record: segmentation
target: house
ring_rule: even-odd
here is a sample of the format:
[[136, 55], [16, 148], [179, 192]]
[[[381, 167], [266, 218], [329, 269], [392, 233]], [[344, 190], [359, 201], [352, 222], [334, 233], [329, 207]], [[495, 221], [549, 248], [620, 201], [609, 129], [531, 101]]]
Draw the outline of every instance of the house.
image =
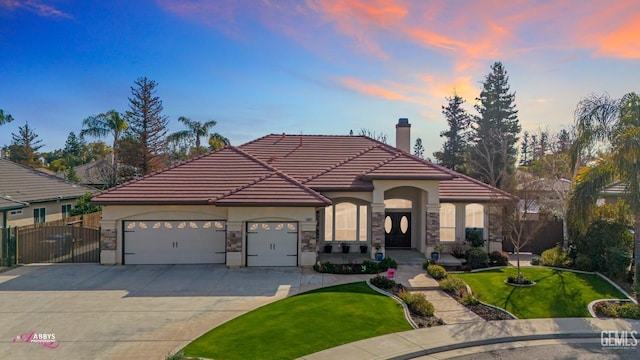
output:
[[[427, 255], [437, 244], [452, 245], [465, 241], [465, 228], [478, 228], [488, 240], [486, 250], [500, 250], [502, 246], [501, 228], [496, 216], [502, 202], [516, 200], [513, 196], [468, 177], [410, 155], [410, 125], [407, 119], [401, 119], [396, 127], [396, 148], [364, 136], [337, 136], [270, 134], [238, 147], [230, 146], [108, 190], [93, 197], [93, 202], [103, 206], [101, 262], [105, 264], [144, 264], [221, 263], [230, 266], [309, 266], [316, 263], [318, 249], [327, 244], [373, 245], [379, 243], [388, 248], [415, 249]], [[351, 251], [359, 251], [359, 246], [350, 246]]]
[[[102, 189], [106, 187], [108, 179], [111, 175], [112, 169], [113, 156], [111, 153], [109, 156], [83, 164], [74, 167], [74, 170], [79, 180], [80, 184], [92, 187], [98, 189]], [[66, 179], [69, 173], [65, 170], [59, 172], [55, 175], [60, 178]]]
[[61, 219], [67, 216], [76, 200], [85, 193], [96, 190], [68, 182], [62, 179], [10, 161], [6, 159], [0, 159], [0, 208], [0, 228], [28, 225]]

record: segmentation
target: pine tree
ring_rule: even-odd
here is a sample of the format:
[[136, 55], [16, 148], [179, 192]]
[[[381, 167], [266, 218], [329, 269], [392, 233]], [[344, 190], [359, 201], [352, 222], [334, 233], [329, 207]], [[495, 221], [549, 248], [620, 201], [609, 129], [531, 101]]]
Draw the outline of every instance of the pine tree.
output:
[[442, 151], [436, 152], [433, 154], [439, 164], [458, 172], [466, 172], [465, 167], [465, 154], [468, 148], [468, 137], [467, 130], [469, 127], [471, 119], [468, 113], [461, 107], [466, 101], [455, 93], [453, 97], [447, 97], [448, 105], [442, 107], [442, 111], [448, 123], [449, 129], [440, 133], [440, 137], [446, 138]]
[[67, 166], [72, 167], [85, 163], [86, 156], [87, 150], [87, 145], [85, 140], [83, 136], [76, 136], [75, 132], [70, 132], [66, 141], [65, 146], [63, 150], [63, 156], [65, 157]]
[[132, 97], [129, 98], [129, 105], [130, 109], [126, 114], [129, 125], [129, 130], [133, 138], [136, 139], [139, 145], [139, 149], [133, 157], [133, 163], [128, 163], [138, 169], [143, 174], [148, 174], [164, 166], [165, 162], [164, 157], [166, 146], [166, 141], [165, 137], [169, 121], [167, 117], [162, 114], [163, 107], [162, 102], [158, 96], [155, 96], [157, 83], [144, 77], [137, 79], [131, 89]]
[[531, 161], [531, 150], [529, 144], [530, 139], [528, 131], [525, 131], [524, 134], [521, 147], [521, 151], [520, 166], [529, 166]]
[[424, 159], [424, 149], [421, 138], [417, 138], [414, 147], [414, 155], [422, 159]]
[[1, 108], [0, 110], [0, 125], [2, 125], [6, 123], [8, 123], [14, 120], [12, 116], [8, 113], [5, 113]]
[[10, 160], [27, 166], [36, 167], [41, 165], [38, 159], [38, 150], [44, 146], [41, 143], [42, 141], [31, 127], [30, 128], [27, 122], [23, 127], [18, 127], [18, 134], [12, 133], [12, 142], [9, 148], [9, 158]]
[[474, 127], [473, 145], [470, 152], [470, 163], [475, 177], [493, 186], [500, 187], [505, 186], [506, 180], [514, 173], [517, 150], [516, 145], [521, 128], [519, 124], [515, 102], [515, 92], [510, 92], [509, 77], [501, 62], [496, 62], [491, 67], [491, 71], [485, 78], [480, 96], [476, 99], [478, 103], [475, 108], [480, 115], [474, 117]]

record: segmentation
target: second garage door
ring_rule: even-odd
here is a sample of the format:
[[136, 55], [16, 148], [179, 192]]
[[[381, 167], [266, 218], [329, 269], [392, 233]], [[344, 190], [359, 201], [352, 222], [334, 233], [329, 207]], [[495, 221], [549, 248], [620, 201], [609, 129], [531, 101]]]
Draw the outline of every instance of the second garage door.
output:
[[298, 228], [297, 223], [269, 222], [249, 222], [247, 225], [247, 266], [297, 266], [298, 248]]
[[225, 222], [212, 220], [182, 220], [178, 221], [172, 220], [149, 220], [145, 221], [124, 221], [124, 264], [190, 264], [225, 263], [226, 235]]

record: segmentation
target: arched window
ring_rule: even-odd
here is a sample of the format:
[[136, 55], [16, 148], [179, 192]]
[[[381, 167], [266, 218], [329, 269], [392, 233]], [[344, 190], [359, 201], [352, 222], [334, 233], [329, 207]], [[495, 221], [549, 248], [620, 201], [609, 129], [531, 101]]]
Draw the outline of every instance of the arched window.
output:
[[325, 208], [325, 212], [324, 235], [325, 241], [367, 241], [368, 231], [368, 209], [367, 205], [361, 205], [349, 202], [341, 202]]
[[484, 237], [484, 206], [480, 204], [468, 204], [465, 208], [465, 233], [468, 234], [472, 232], [478, 232], [483, 239]]
[[442, 203], [440, 206], [440, 241], [455, 241], [455, 205], [448, 203]]

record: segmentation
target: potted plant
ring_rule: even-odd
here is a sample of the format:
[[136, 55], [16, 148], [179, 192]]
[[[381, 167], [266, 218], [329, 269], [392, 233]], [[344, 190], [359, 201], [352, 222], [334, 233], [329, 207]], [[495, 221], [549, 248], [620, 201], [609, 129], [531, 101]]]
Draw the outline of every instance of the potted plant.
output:
[[327, 253], [331, 253], [332, 251], [332, 246], [331, 244], [328, 244], [324, 245], [324, 252]]
[[438, 244], [434, 247], [434, 251], [432, 252], [431, 253], [431, 258], [432, 260], [437, 262], [439, 260], [441, 252], [442, 252], [443, 248], [444, 247], [440, 244]]
[[368, 249], [368, 246], [366, 245], [360, 245], [360, 250], [361, 254], [366, 254]]
[[348, 243], [343, 242], [340, 246], [341, 246], [342, 253], [349, 253], [350, 249], [350, 245], [346, 244]]
[[382, 247], [381, 243], [377, 242], [373, 244], [373, 245], [376, 251], [375, 254], [375, 259], [376, 261], [380, 261], [384, 258], [384, 254], [382, 251]]

